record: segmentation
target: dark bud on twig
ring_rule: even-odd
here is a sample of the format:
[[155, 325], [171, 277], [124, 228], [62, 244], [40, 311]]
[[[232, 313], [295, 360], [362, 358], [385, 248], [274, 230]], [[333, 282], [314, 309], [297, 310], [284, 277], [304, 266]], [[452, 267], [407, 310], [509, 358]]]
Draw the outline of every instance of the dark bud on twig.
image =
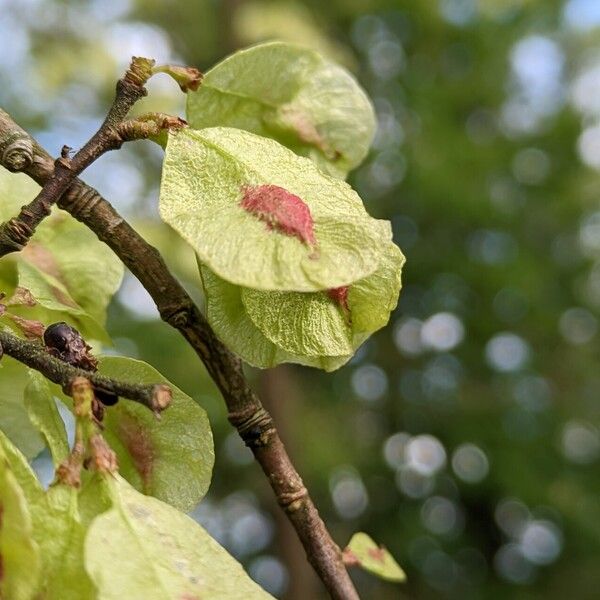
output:
[[118, 400], [118, 396], [110, 393], [99, 390], [95, 390], [95, 394], [98, 399], [106, 406], [111, 406], [116, 404]]
[[89, 371], [96, 371], [97, 367], [97, 361], [90, 352], [91, 348], [85, 341], [77, 330], [64, 322], [58, 322], [47, 327], [44, 332], [43, 339], [47, 349], [50, 354], [71, 365]]
[[[64, 362], [87, 371], [96, 372], [98, 364], [97, 360], [91, 353], [91, 348], [76, 329], [64, 322], [58, 322], [47, 327], [43, 337], [46, 348], [49, 353]], [[96, 398], [102, 405], [111, 406], [117, 403], [118, 399], [116, 395], [95, 388], [94, 393]], [[94, 406], [94, 414], [100, 422], [104, 411], [102, 406]]]

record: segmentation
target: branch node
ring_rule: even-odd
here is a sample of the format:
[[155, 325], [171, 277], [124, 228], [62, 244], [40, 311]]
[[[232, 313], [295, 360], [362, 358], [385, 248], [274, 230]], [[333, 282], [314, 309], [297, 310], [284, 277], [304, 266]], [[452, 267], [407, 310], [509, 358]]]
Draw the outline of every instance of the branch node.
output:
[[24, 340], [5, 330], [0, 329], [0, 344], [7, 355], [40, 372], [51, 381], [61, 386], [68, 395], [72, 395], [82, 392], [91, 387], [94, 393], [102, 400], [106, 395], [126, 398], [142, 404], [157, 413], [167, 408], [171, 400], [171, 393], [169, 387], [163, 384], [150, 385], [144, 384], [137, 384], [115, 380], [105, 376], [73, 366], [53, 356], [41, 345]]
[[189, 316], [190, 316], [191, 305], [181, 306], [180, 302], [175, 304], [167, 304], [161, 305], [159, 310], [161, 318], [167, 323], [176, 328], [179, 329], [185, 326], [190, 320]]
[[129, 67], [123, 78], [124, 82], [132, 84], [138, 87], [142, 88], [152, 75], [152, 69], [155, 64], [155, 60], [142, 57], [137, 57], [133, 56]]
[[32, 141], [28, 135], [21, 131], [16, 131], [5, 140], [1, 147], [0, 163], [10, 171], [15, 172], [21, 171], [27, 168], [33, 163], [34, 157], [34, 149]]
[[281, 507], [288, 513], [295, 512], [301, 508], [305, 500], [308, 496], [307, 488], [303, 486], [299, 489], [292, 492], [284, 492], [280, 493], [277, 499]]
[[56, 170], [61, 169], [65, 169], [71, 171], [72, 169], [71, 163], [71, 159], [67, 156], [62, 156], [61, 154], [61, 157], [57, 158], [55, 162], [55, 168]]
[[68, 210], [73, 217], [81, 221], [86, 220], [93, 211], [97, 204], [103, 200], [98, 191], [93, 188], [76, 183], [75, 185], [71, 186], [68, 190], [58, 202], [59, 206]]
[[228, 418], [230, 422], [235, 426], [240, 436], [247, 446], [251, 448], [263, 447], [268, 445], [272, 436], [276, 433], [270, 414], [262, 407], [257, 408], [253, 406], [248, 409], [243, 409], [239, 411], [229, 413]]
[[0, 256], [13, 252], [22, 250], [32, 235], [34, 230], [16, 216], [0, 226]]

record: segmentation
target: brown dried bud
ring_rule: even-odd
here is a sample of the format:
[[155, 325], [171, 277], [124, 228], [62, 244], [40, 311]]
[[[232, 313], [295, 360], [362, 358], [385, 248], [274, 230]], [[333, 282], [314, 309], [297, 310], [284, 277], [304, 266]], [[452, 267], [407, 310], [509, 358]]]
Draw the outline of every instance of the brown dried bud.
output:
[[93, 467], [98, 471], [113, 473], [118, 470], [118, 463], [116, 454], [109, 446], [104, 438], [99, 434], [94, 434], [90, 439], [90, 447]]
[[153, 389], [153, 408], [156, 413], [162, 412], [165, 409], [171, 404], [172, 398], [172, 392], [170, 387], [166, 385], [162, 384], [156, 384]]
[[14, 291], [12, 295], [6, 302], [6, 306], [22, 306], [33, 307], [37, 305], [37, 301], [29, 289], [23, 287], [17, 286]]
[[83, 464], [85, 451], [83, 444], [77, 440], [70, 454], [58, 467], [56, 471], [56, 482], [68, 485], [76, 488], [80, 487], [81, 481], [81, 469]]
[[177, 82], [181, 90], [185, 93], [189, 91], [196, 91], [202, 82], [203, 74], [196, 67], [188, 67], [173, 65], [162, 65], [153, 68], [153, 73], [161, 72], [169, 75]]
[[7, 313], [7, 317], [11, 319], [15, 325], [19, 328], [28, 340], [35, 340], [33, 341], [41, 340], [45, 330], [45, 327], [43, 323], [39, 321], [26, 319], [12, 314]]

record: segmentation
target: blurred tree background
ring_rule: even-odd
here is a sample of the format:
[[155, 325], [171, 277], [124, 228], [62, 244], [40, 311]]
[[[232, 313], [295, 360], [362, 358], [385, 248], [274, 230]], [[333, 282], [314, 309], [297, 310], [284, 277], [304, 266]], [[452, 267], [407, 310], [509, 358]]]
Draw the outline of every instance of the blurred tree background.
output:
[[[364, 530], [390, 549], [408, 573], [408, 584], [396, 587], [356, 572], [356, 581], [364, 598], [596, 598], [600, 587], [600, 435], [600, 387], [598, 319], [600, 294], [600, 3], [595, 0], [286, 0], [80, 0], [0, 0], [0, 104], [56, 156], [64, 143], [77, 148], [95, 130], [113, 92], [114, 82], [133, 54], [208, 68], [233, 49], [266, 39], [289, 39], [315, 48], [351, 69], [373, 98], [380, 126], [369, 159], [350, 178], [374, 216], [392, 220], [396, 241], [407, 256], [401, 302], [388, 327], [369, 341], [350, 364], [331, 375], [296, 366], [249, 374], [266, 399], [292, 455], [338, 543], [345, 544], [355, 530]], [[194, 514], [275, 596], [292, 600], [323, 597], [289, 525], [281, 517], [261, 473], [228, 424], [221, 399], [182, 338], [159, 321], [150, 299], [130, 275], [110, 308], [109, 325], [118, 352], [147, 360], [208, 410], [215, 433], [216, 467], [211, 492]], [[194, 296], [200, 294], [194, 256], [156, 217], [161, 151], [150, 143], [138, 143], [101, 159], [84, 175], [158, 246]], [[137, 108], [183, 114], [184, 99], [166, 76], [151, 80], [149, 97]], [[34, 463], [42, 477], [48, 477], [48, 458], [42, 454]]]

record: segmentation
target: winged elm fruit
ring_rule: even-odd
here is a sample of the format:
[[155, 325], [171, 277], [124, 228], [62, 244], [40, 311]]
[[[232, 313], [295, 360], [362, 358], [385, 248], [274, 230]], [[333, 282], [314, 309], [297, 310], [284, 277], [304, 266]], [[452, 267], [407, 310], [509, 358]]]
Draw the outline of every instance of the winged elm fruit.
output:
[[195, 250], [200, 261], [225, 280], [240, 286], [268, 291], [318, 292], [349, 285], [374, 273], [380, 261], [382, 246], [391, 240], [391, 229], [369, 215], [359, 196], [348, 184], [325, 174], [310, 161], [293, 153], [273, 140], [231, 128], [218, 127], [199, 130], [188, 128], [169, 135], [163, 167], [159, 206], [162, 219], [171, 225]]
[[263, 291], [234, 285], [220, 278], [200, 263], [201, 278], [206, 299], [206, 316], [220, 339], [249, 364], [261, 368], [268, 368], [284, 362], [293, 362], [330, 371], [337, 369], [349, 360], [360, 345], [373, 333], [384, 326], [396, 305], [401, 284], [401, 271], [404, 261], [402, 253], [392, 242], [382, 244], [380, 265], [375, 273], [348, 286], [308, 293], [289, 291]]
[[186, 117], [191, 126], [196, 129], [218, 126], [234, 127], [272, 138], [294, 149], [295, 153], [311, 158], [325, 173], [343, 178], [364, 160], [374, 135], [376, 124], [374, 109], [368, 97], [353, 76], [341, 67], [330, 62], [311, 49], [284, 42], [266, 42], [233, 54], [209, 70], [197, 91], [188, 93]]
[[247, 362], [258, 367], [270, 367], [283, 362], [294, 362], [331, 371], [342, 366], [371, 334], [387, 324], [400, 290], [400, 271], [405, 258], [392, 241], [391, 223], [371, 218], [358, 195], [347, 184], [323, 173], [312, 163], [273, 141], [241, 130], [221, 127], [201, 130], [185, 129], [169, 137], [161, 185], [161, 214], [196, 250], [206, 298], [206, 317], [222, 341]]

